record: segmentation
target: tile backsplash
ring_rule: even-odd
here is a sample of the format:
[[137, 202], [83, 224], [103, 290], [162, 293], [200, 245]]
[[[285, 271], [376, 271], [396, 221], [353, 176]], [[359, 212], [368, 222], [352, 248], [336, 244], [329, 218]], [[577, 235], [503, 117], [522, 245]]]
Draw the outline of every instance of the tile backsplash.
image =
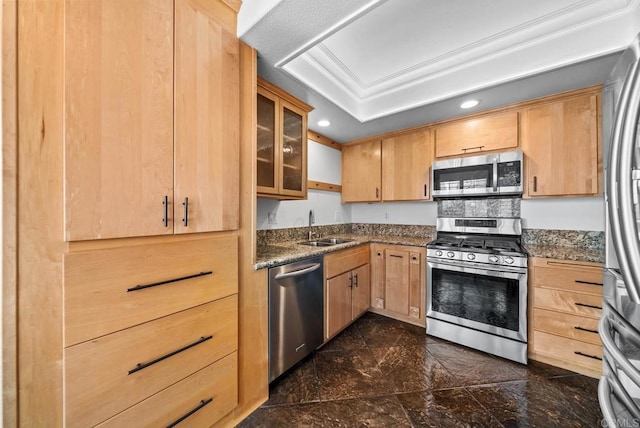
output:
[[438, 200], [438, 217], [460, 217], [483, 218], [516, 218], [521, 216], [521, 198], [483, 198], [481, 199], [464, 199], [442, 200]]

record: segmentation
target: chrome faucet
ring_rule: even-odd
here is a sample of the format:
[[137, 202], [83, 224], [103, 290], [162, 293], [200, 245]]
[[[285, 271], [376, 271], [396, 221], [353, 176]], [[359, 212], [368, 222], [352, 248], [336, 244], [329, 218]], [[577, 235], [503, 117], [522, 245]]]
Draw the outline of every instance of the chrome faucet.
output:
[[312, 224], [315, 223], [314, 215], [313, 210], [310, 210], [309, 213], [309, 222], [308, 239], [309, 241], [312, 240], [312, 239], [315, 234], [312, 230]]

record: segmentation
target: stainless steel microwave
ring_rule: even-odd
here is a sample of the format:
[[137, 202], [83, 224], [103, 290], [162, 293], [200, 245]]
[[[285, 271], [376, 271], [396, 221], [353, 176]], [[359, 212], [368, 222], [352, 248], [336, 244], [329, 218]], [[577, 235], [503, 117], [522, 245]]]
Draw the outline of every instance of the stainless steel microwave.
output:
[[519, 151], [435, 161], [432, 165], [432, 197], [437, 198], [446, 198], [497, 195], [521, 195], [523, 191], [523, 153]]

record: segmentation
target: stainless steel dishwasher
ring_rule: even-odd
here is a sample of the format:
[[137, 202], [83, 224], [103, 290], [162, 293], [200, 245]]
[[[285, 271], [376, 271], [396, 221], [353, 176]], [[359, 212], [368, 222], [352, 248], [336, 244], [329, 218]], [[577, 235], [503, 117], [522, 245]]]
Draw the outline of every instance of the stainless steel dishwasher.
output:
[[269, 383], [275, 379], [322, 344], [323, 340], [323, 263], [321, 256], [269, 269]]

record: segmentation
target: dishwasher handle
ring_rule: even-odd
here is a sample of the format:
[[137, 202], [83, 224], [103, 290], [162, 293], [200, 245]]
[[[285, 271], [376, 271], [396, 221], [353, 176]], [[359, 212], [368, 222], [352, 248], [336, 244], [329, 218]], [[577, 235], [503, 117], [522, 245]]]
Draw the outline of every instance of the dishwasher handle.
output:
[[289, 272], [285, 273], [276, 274], [275, 279], [278, 280], [293, 277], [301, 276], [308, 273], [312, 272], [318, 269], [321, 265], [320, 263], [316, 263], [316, 264], [310, 266], [302, 269]]

